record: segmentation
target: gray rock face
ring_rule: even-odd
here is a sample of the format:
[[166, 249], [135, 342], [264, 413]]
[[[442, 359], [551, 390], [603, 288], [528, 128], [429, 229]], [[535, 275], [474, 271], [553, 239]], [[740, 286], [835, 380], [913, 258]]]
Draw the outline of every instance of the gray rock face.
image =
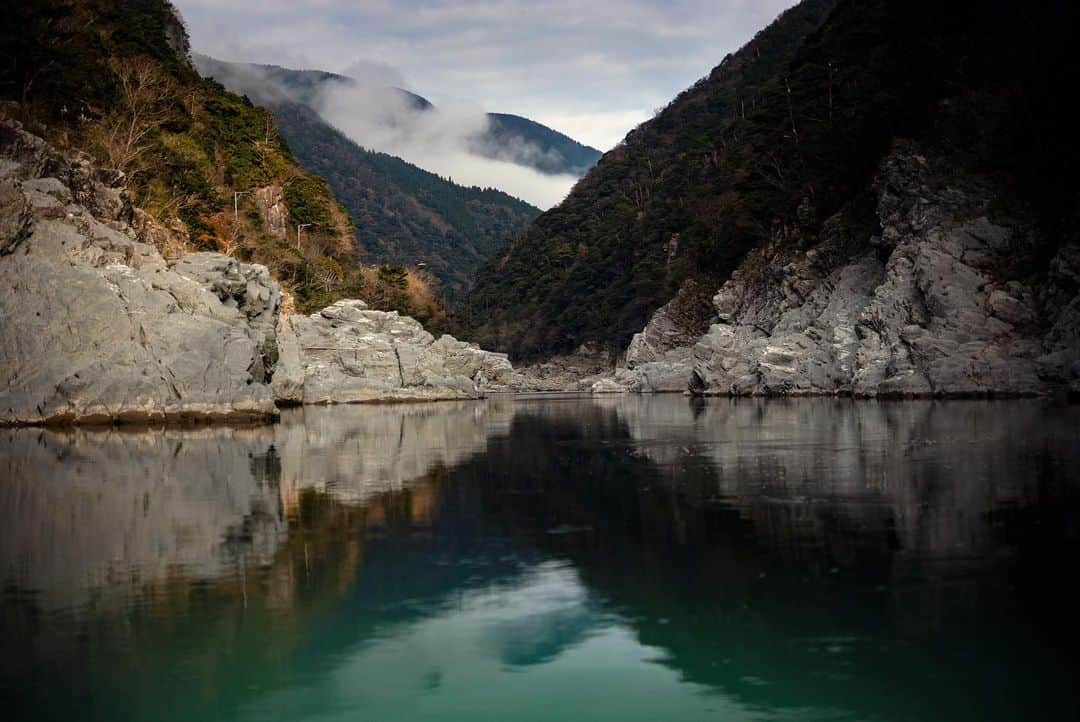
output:
[[15, 177], [5, 177], [0, 182], [0, 256], [9, 253], [31, 234], [33, 223], [33, 216], [30, 204], [22, 190], [22, 183]]
[[414, 319], [389, 312], [370, 310], [363, 301], [352, 300], [338, 302], [308, 317], [294, 316], [285, 320], [279, 332], [281, 352], [274, 384], [281, 399], [296, 403], [319, 404], [469, 398], [479, 398], [485, 390], [497, 389], [511, 382], [514, 370], [505, 355], [487, 352], [449, 336], [437, 340]]
[[253, 194], [256, 205], [266, 228], [270, 233], [282, 238], [287, 238], [289, 227], [289, 215], [282, 187], [273, 185], [255, 189]]
[[[258, 381], [269, 365], [263, 359], [279, 297], [265, 270], [237, 263], [217, 254], [203, 254], [170, 268], [154, 247], [137, 241], [133, 229], [114, 217], [103, 223], [78, 198], [106, 198], [98, 207], [106, 217], [121, 207], [108, 202], [112, 189], [93, 180], [93, 173], [76, 164], [75, 170], [60, 167], [55, 159], [42, 163], [41, 153], [6, 153], [15, 144], [15, 150], [40, 147], [22, 130], [6, 128], [8, 139], [14, 133], [14, 143], [4, 148], [9, 161], [2, 182], [8, 194], [1, 223], [5, 228], [22, 226], [24, 232], [8, 235], [8, 254], [0, 258], [0, 424], [136, 421], [135, 420], [256, 419], [277, 415], [270, 389]], [[44, 168], [58, 170], [57, 176], [91, 178], [85, 187], [74, 187], [57, 177], [37, 177], [32, 174]], [[32, 224], [18, 220], [28, 207]], [[18, 157], [30, 157], [30, 165], [20, 164]]]
[[654, 313], [642, 332], [634, 335], [626, 352], [624, 366], [616, 375], [617, 380], [627, 388], [637, 392], [681, 392], [687, 389], [693, 370], [692, 347], [698, 336], [689, 331], [680, 321], [676, 312], [679, 299], [675, 298]]
[[[276, 405], [475, 398], [487, 391], [517, 389], [523, 384], [505, 355], [490, 353], [446, 335], [437, 340], [413, 319], [370, 309], [361, 301], [341, 301], [308, 318], [282, 315], [282, 291], [263, 266], [240, 263], [220, 253], [183, 253], [169, 230], [129, 206], [120, 177], [99, 172], [83, 157], [66, 158], [14, 124], [0, 125], [0, 425], [142, 421], [249, 420], [277, 417]], [[167, 261], [157, 249], [177, 249], [177, 258]]]
[[718, 320], [694, 346], [648, 355], [650, 328], [636, 338], [628, 354], [627, 370], [616, 377], [636, 391], [660, 390], [650, 375], [669, 374], [673, 386], [687, 354], [692, 368], [689, 388], [704, 394], [743, 395], [969, 396], [1037, 394], [1078, 387], [1080, 343], [1080, 249], [1069, 244], [1060, 249], [1046, 278], [1034, 280], [1025, 264], [1033, 245], [1033, 230], [1020, 221], [990, 221], [985, 210], [996, 194], [992, 186], [922, 156], [911, 144], [898, 144], [884, 163], [877, 182], [881, 235], [869, 243], [851, 243], [842, 215], [827, 222], [816, 245], [806, 250], [779, 243], [755, 248], [712, 300]]
[[269, 381], [278, 358], [276, 335], [276, 326], [282, 298], [279, 286], [271, 277], [265, 266], [254, 264], [243, 264], [230, 257], [217, 253], [190, 253], [174, 263], [172, 269], [183, 276], [196, 281], [211, 291], [225, 307], [237, 310], [244, 317], [257, 344], [258, 357], [252, 365], [252, 374], [254, 382], [263, 383]]

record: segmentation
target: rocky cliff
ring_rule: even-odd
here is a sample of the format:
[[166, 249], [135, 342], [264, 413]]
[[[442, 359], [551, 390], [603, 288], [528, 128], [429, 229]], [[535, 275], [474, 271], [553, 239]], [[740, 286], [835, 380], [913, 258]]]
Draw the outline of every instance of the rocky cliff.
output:
[[122, 175], [100, 171], [85, 155], [60, 153], [13, 122], [0, 124], [0, 424], [101, 423], [138, 421], [257, 420], [275, 417], [277, 403], [320, 403], [477, 397], [512, 378], [508, 359], [446, 336], [437, 340], [410, 317], [367, 309], [363, 301], [342, 301], [307, 318], [282, 315], [282, 291], [264, 266], [239, 262], [221, 253], [194, 253], [167, 261], [153, 243], [163, 235], [152, 218], [131, 208]]
[[[728, 291], [789, 295], [784, 309], [771, 305], [761, 324], [770, 336], [807, 326], [810, 320], [790, 315], [807, 300], [808, 287], [862, 254], [879, 260], [828, 281], [852, 284], [851, 295], [878, 289], [877, 272], [893, 278], [877, 297], [902, 294], [901, 257], [923, 271], [920, 292], [945, 290], [932, 277], [938, 273], [980, 311], [938, 297], [929, 336], [914, 344], [922, 382], [901, 383], [896, 376], [906, 361], [889, 350], [899, 337], [884, 338], [874, 353], [862, 338], [858, 349], [883, 356], [881, 366], [856, 384], [865, 391], [974, 392], [1000, 386], [1001, 362], [990, 356], [986, 381], [959, 383], [960, 370], [943, 368], [981, 351], [926, 346], [955, 336], [957, 343], [1000, 345], [1005, 354], [1044, 354], [1012, 348], [1011, 339], [1043, 338], [1011, 315], [1039, 302], [1048, 262], [1060, 248], [1076, 242], [1080, 141], [1066, 88], [1080, 84], [1080, 55], [1074, 51], [1080, 4], [1059, 0], [1031, 4], [1003, 0], [803, 0], [611, 149], [560, 205], [546, 212], [483, 267], [461, 313], [469, 338], [522, 360], [544, 359], [584, 345], [617, 355], [688, 280], [716, 290], [745, 269]], [[882, 235], [874, 183], [891, 152], [904, 140], [916, 140], [923, 156], [948, 160], [991, 185], [957, 200], [937, 192], [934, 226], [903, 231], [912, 246], [874, 253], [866, 239]], [[959, 250], [940, 246], [932, 235], [957, 230], [946, 218], [972, 223], [985, 216], [991, 224], [1009, 229], [1009, 243], [1042, 247], [1028, 254], [1030, 274], [1004, 273], [969, 258], [975, 251], [967, 247], [958, 261], [996, 283], [991, 326], [969, 337], [987, 304], [965, 284], [981, 282], [973, 275], [962, 281], [936, 267]], [[775, 348], [763, 367], [712, 369], [702, 382], [708, 388], [759, 384], [743, 377], [760, 375], [762, 392], [786, 386], [784, 378], [811, 372], [798, 369], [801, 348]], [[648, 326], [633, 364], [655, 364], [647, 346], [665, 353], [667, 308]], [[844, 245], [841, 255], [810, 261], [803, 254], [841, 231], [863, 250]], [[680, 387], [667, 366], [650, 365], [641, 372], [650, 388]], [[862, 306], [828, 308], [829, 294], [819, 289], [812, 313], [849, 314], [849, 328]], [[998, 260], [1014, 258], [1010, 249], [978, 250]], [[1005, 285], [1014, 280], [1035, 295], [1026, 300]], [[829, 390], [844, 383], [820, 376], [811, 385]], [[732, 341], [738, 348], [763, 336], [748, 332]], [[1025, 384], [1009, 379], [1010, 387], [1038, 385], [1031, 371]], [[779, 284], [770, 288], [752, 279], [763, 275]], [[1039, 321], [1051, 323], [1050, 308], [1040, 308]], [[794, 264], [788, 272], [758, 266]], [[683, 354], [669, 362], [695, 365]], [[832, 361], [818, 370], [831, 375]], [[891, 254], [898, 266], [885, 269]]]
[[967, 396], [1030, 395], [1080, 389], [1080, 244], [1056, 242], [1049, 263], [1041, 262], [1037, 228], [1021, 214], [1008, 216], [994, 207], [1002, 192], [990, 179], [963, 171], [958, 160], [925, 153], [912, 142], [898, 142], [883, 162], [874, 183], [880, 232], [867, 239], [858, 235], [842, 211], [830, 219], [808, 244], [782, 236], [750, 253], [713, 298], [714, 321], [706, 334], [690, 344], [666, 305], [631, 342], [618, 380], [630, 389], [644, 391], [692, 390], [702, 394], [743, 395]]

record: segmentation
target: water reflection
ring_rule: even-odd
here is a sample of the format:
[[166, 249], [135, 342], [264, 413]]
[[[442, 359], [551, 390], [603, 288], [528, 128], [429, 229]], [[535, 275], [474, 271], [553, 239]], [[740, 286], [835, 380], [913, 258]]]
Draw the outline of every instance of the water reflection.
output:
[[1061, 584], [1077, 550], [1080, 409], [1036, 402], [875, 404], [825, 400], [692, 402], [678, 396], [300, 409], [272, 428], [129, 432], [12, 430], [0, 432], [0, 566], [5, 644], [0, 693], [17, 718], [291, 719], [366, 716], [379, 719], [1016, 719], [1078, 710], [1069, 672], [1076, 595]]

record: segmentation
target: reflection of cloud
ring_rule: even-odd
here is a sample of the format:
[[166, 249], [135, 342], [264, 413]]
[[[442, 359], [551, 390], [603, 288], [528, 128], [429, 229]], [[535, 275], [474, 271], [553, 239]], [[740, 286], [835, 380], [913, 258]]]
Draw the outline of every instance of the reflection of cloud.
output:
[[498, 647], [500, 660], [508, 667], [525, 667], [543, 664], [554, 659], [567, 649], [581, 642], [596, 624], [595, 614], [586, 609], [575, 606], [547, 611], [500, 625], [492, 631]]
[[[590, 604], [588, 591], [569, 564], [549, 561], [529, 566], [520, 577], [489, 580], [489, 584], [459, 591], [452, 603], [426, 608], [424, 613], [401, 624], [387, 625], [345, 655], [320, 686], [301, 695], [285, 694], [270, 696], [262, 703], [275, 710], [305, 709], [317, 698], [350, 709], [366, 709], [373, 718], [393, 716], [393, 710], [414, 709], [416, 704], [442, 694], [455, 701], [476, 683], [476, 675], [506, 680], [505, 671], [524, 672], [544, 664], [607, 631], [615, 623]], [[487, 690], [485, 704], [512, 705], [520, 699], [506, 682]], [[494, 715], [486, 719], [510, 719], [518, 717]]]

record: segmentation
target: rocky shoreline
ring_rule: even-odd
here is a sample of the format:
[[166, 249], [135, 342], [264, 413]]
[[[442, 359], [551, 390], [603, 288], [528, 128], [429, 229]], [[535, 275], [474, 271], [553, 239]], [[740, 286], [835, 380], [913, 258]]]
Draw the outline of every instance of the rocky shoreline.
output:
[[1025, 220], [993, 211], [999, 191], [990, 180], [966, 173], [952, 159], [929, 156], [913, 143], [899, 142], [884, 160], [875, 184], [879, 232], [868, 240], [857, 235], [843, 212], [827, 221], [819, 237], [778, 236], [773, 244], [754, 249], [712, 299], [713, 322], [705, 334], [690, 342], [670, 304], [658, 310], [644, 330], [633, 339], [613, 382], [632, 392], [685, 391], [704, 396], [846, 396], [858, 398], [1005, 398], [1080, 393], [1080, 244], [1059, 242], [1049, 262], [1039, 263], [1039, 240], [1035, 228]]
[[158, 249], [170, 231], [130, 205], [122, 176], [97, 169], [86, 156], [62, 154], [12, 122], [2, 122], [0, 137], [0, 425], [254, 423], [275, 420], [282, 405], [477, 399], [491, 393], [569, 392], [604, 393], [686, 393], [704, 396], [847, 396], [860, 398], [1015, 397], [1080, 392], [1080, 245], [1062, 244], [1041, 277], [1026, 273], [1035, 232], [1021, 221], [989, 217], [995, 190], [985, 180], [961, 174], [941, 159], [929, 159], [911, 144], [899, 144], [883, 164], [876, 187], [881, 232], [868, 243], [853, 237], [842, 213], [830, 220], [819, 236], [797, 244], [787, 237], [753, 251], [712, 299], [711, 324], [687, 323], [684, 299], [677, 298], [657, 312], [630, 344], [620, 365], [591, 349], [516, 370], [507, 357], [445, 335], [437, 339], [412, 318], [370, 309], [362, 300], [342, 300], [309, 316], [286, 314], [283, 291], [265, 267], [204, 251], [167, 260]]
[[282, 290], [263, 266], [243, 263], [220, 253], [193, 253], [167, 261], [153, 242], [168, 231], [130, 205], [121, 176], [97, 170], [87, 157], [60, 153], [13, 122], [0, 123], [0, 425], [229, 422], [248, 423], [277, 419], [279, 405], [406, 401], [480, 398], [488, 391], [519, 388], [523, 382], [504, 354], [491, 353], [448, 336], [436, 339], [413, 319], [367, 308], [363, 301], [341, 301], [309, 317], [284, 314]]

